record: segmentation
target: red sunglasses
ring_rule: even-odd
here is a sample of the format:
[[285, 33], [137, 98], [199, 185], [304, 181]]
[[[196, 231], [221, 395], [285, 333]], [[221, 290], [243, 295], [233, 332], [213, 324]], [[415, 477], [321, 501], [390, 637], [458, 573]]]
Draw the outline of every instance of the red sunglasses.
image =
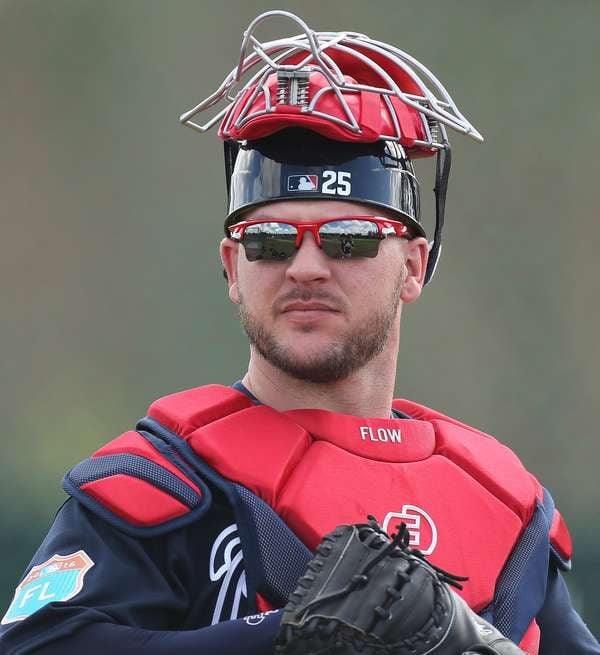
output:
[[311, 222], [300, 222], [272, 219], [260, 219], [243, 221], [228, 228], [231, 239], [238, 241], [243, 245], [248, 261], [268, 260], [279, 261], [292, 257], [300, 246], [305, 232], [311, 232], [318, 247], [322, 249], [327, 256], [336, 259], [360, 257], [374, 257], [378, 254], [379, 242], [388, 236], [408, 238], [408, 228], [402, 222], [375, 216], [345, 216], [334, 218], [329, 218]]

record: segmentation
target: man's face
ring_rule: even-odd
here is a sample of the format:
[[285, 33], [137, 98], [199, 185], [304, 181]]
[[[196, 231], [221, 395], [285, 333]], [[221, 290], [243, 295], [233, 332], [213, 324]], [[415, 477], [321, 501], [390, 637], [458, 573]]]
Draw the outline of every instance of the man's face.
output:
[[[306, 233], [296, 255], [284, 261], [248, 261], [241, 245], [227, 239], [222, 242], [221, 253], [228, 277], [230, 298], [239, 305], [242, 322], [251, 344], [269, 363], [296, 378], [317, 383], [329, 383], [344, 379], [386, 350], [392, 339], [397, 345], [401, 305], [417, 298], [421, 290], [427, 255], [427, 242], [422, 238], [408, 240], [391, 237], [380, 242], [378, 255], [374, 258], [331, 259], [317, 246], [312, 234]], [[386, 215], [381, 211], [352, 202], [321, 200], [295, 200], [274, 202], [251, 211], [245, 216], [246, 220], [262, 218], [306, 222], [327, 218], [362, 215]]]

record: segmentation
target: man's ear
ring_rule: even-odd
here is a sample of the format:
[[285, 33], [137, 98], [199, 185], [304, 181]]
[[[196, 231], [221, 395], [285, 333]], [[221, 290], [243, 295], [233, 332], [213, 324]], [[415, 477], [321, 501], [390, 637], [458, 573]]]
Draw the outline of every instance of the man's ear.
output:
[[429, 252], [429, 248], [427, 240], [422, 237], [417, 237], [405, 242], [405, 255], [406, 277], [403, 284], [401, 294], [401, 298], [404, 303], [409, 303], [414, 301], [420, 296], [424, 283]]
[[239, 254], [239, 244], [228, 238], [223, 238], [220, 244], [220, 255], [229, 288], [229, 298], [234, 304], [239, 304], [239, 297], [237, 273], [237, 261]]

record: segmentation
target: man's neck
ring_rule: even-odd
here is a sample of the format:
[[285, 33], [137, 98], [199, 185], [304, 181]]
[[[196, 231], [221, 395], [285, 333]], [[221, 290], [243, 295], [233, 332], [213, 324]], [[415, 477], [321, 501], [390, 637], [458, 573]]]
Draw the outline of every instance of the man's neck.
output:
[[263, 403], [267, 404], [280, 411], [308, 408], [317, 408], [350, 415], [386, 418], [390, 416], [394, 388], [396, 365], [396, 357], [390, 357], [390, 353], [383, 352], [362, 368], [341, 381], [330, 383], [315, 383], [295, 378], [275, 367], [253, 350], [251, 356], [248, 371], [242, 381], [249, 391]]

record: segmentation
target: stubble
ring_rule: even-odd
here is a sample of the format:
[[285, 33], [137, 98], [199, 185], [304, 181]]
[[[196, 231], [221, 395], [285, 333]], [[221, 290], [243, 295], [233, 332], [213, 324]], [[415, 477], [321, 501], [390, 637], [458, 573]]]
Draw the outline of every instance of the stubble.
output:
[[[318, 384], [326, 384], [341, 381], [364, 366], [382, 352], [388, 340], [397, 315], [403, 278], [403, 273], [399, 273], [389, 297], [380, 309], [372, 313], [370, 317], [355, 327], [342, 332], [320, 352], [311, 355], [301, 356], [290, 351], [266, 327], [263, 321], [251, 312], [240, 293], [239, 309], [242, 326], [250, 342], [260, 354], [271, 364], [287, 374], [297, 379]], [[306, 302], [322, 299], [319, 294], [308, 289], [299, 289], [291, 295]], [[302, 328], [302, 332], [309, 332], [316, 328], [308, 324]]]

